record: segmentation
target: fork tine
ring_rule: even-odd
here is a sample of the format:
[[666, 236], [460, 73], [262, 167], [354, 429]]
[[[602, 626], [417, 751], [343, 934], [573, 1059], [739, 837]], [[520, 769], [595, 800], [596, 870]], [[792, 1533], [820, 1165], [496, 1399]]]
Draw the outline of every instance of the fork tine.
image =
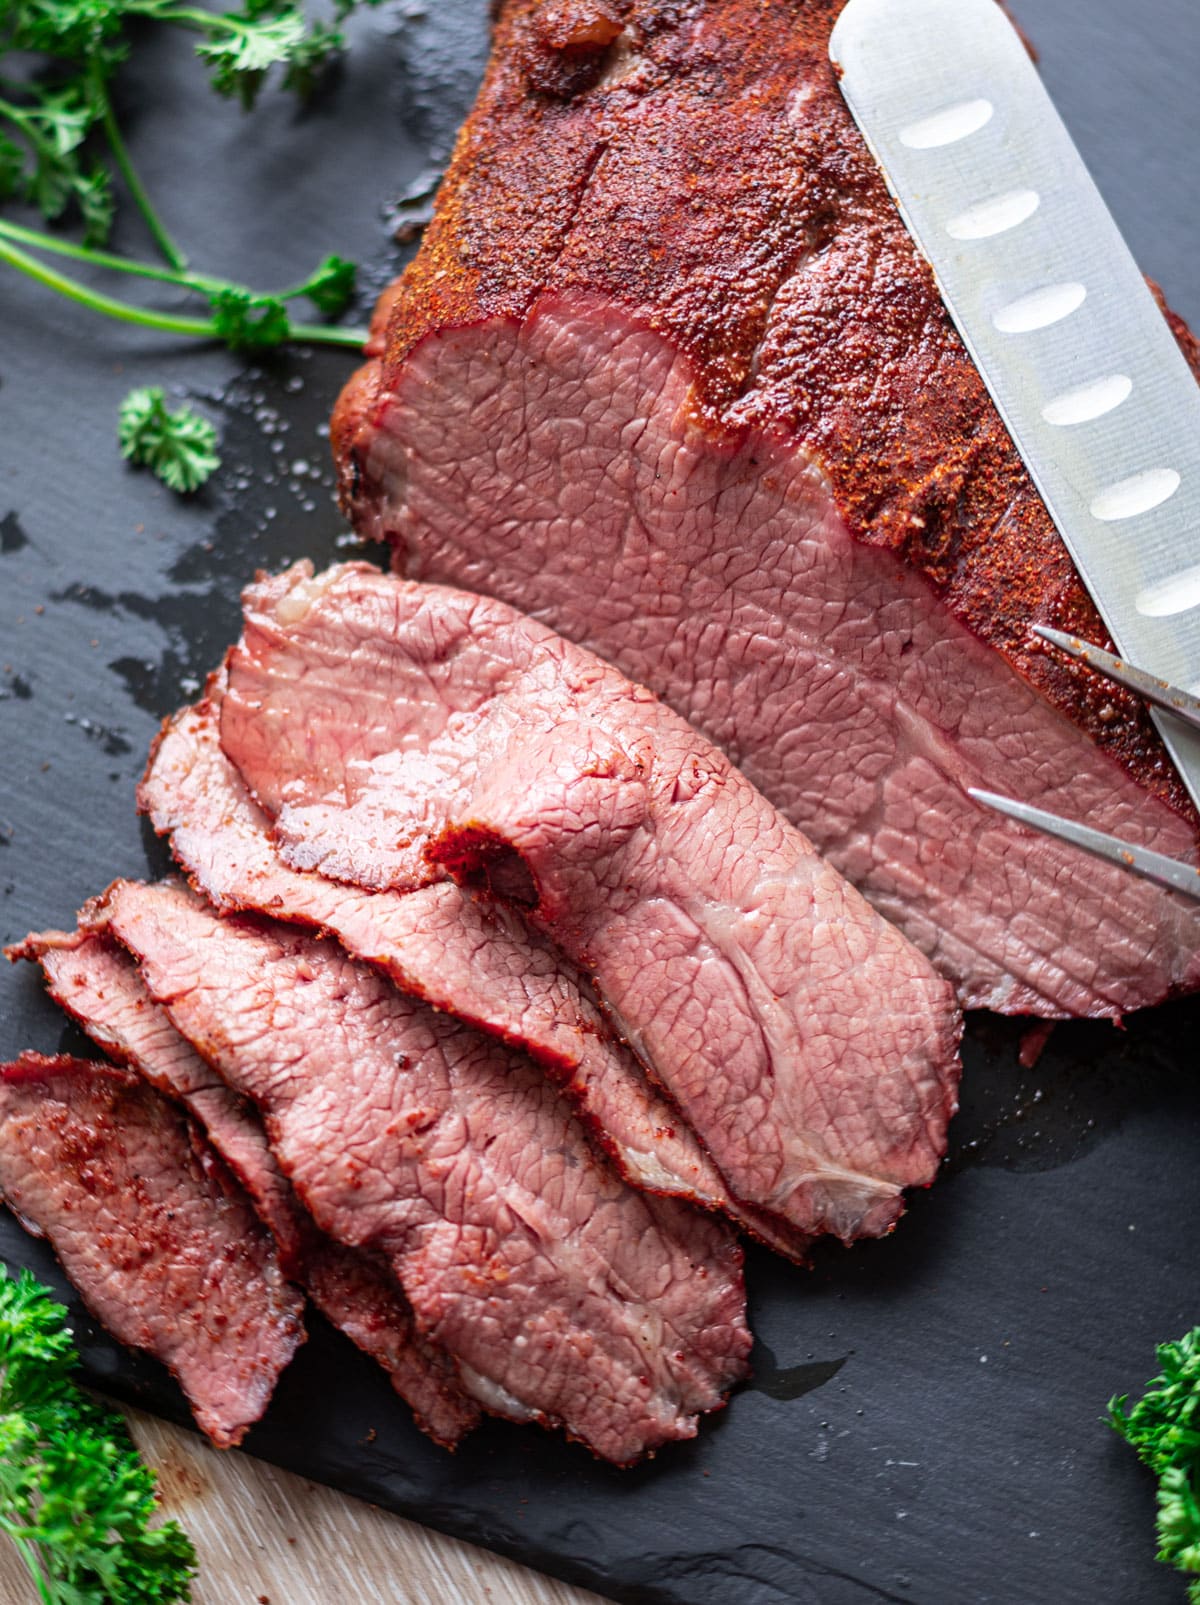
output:
[[1187, 864], [1025, 803], [977, 788], [967, 788], [970, 796], [982, 804], [1023, 824], [1071, 844], [1169, 890], [1178, 891], [1200, 902], [1200, 871]]
[[1069, 656], [1087, 665], [1106, 678], [1141, 696], [1146, 701], [1177, 718], [1194, 730], [1200, 731], [1200, 698], [1138, 668], [1097, 646], [1053, 628], [1036, 624], [1030, 627], [1035, 635], [1058, 648]]

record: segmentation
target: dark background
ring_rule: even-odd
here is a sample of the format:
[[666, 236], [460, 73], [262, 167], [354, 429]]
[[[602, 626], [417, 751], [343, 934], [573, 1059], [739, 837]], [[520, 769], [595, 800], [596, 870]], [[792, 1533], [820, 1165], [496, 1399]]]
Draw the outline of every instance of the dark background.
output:
[[[1100, 1419], [1108, 1395], [1140, 1387], [1154, 1369], [1153, 1345], [1199, 1321], [1200, 1106], [1194, 1064], [1200, 1005], [1183, 1003], [1114, 1027], [1060, 1027], [1035, 1072], [1018, 1068], [1019, 1024], [977, 1018], [969, 1029], [963, 1104], [945, 1173], [888, 1242], [822, 1251], [811, 1274], [749, 1256], [758, 1377], [698, 1439], [624, 1474], [546, 1436], [492, 1422], [452, 1460], [419, 1437], [372, 1366], [321, 1327], [288, 1375], [250, 1450], [624, 1599], [695, 1605], [859, 1605], [885, 1599], [941, 1605], [1181, 1601], [1183, 1584], [1154, 1560], [1152, 1481]], [[61, 922], [115, 875], [156, 873], [164, 860], [133, 814], [133, 787], [158, 720], [192, 692], [237, 629], [237, 590], [253, 570], [309, 554], [320, 564], [352, 547], [332, 506], [323, 421], [351, 361], [345, 355], [294, 353], [262, 366], [103, 322], [0, 269], [0, 938]], [[353, 56], [309, 113], [270, 93], [249, 118], [212, 97], [182, 41], [153, 44], [122, 84], [126, 123], [149, 186], [199, 267], [268, 286], [293, 281], [332, 248], [365, 262], [368, 302], [405, 256], [389, 239], [387, 205], [428, 183], [469, 103], [486, 52], [485, 0], [446, 0], [428, 11], [387, 7], [361, 28]], [[1196, 154], [1200, 147], [1200, 28], [1192, 0], [1012, 0], [1041, 54], [1044, 74], [1140, 261], [1200, 325]], [[225, 467], [205, 492], [185, 503], [121, 464], [114, 441], [117, 404], [131, 384], [158, 382], [188, 393], [222, 430]], [[0, 972], [0, 1053], [78, 1045], [28, 970]], [[181, 1418], [179, 1398], [155, 1365], [120, 1353], [79, 1317], [89, 1372], [113, 1392]], [[0, 1249], [64, 1287], [48, 1254], [4, 1217]], [[126, 211], [119, 243], [146, 254], [136, 218]]]

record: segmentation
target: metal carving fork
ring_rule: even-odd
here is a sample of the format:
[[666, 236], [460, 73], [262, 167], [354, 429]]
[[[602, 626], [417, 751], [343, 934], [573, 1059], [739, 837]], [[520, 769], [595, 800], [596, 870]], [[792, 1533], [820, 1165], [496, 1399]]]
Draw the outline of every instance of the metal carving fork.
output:
[[[969, 795], [980, 803], [1027, 826], [1067, 842], [1169, 890], [1179, 891], [1200, 902], [1200, 871], [1190, 865], [1017, 800], [975, 788], [968, 788]], [[1193, 730], [1200, 732], [1200, 699], [1133, 666], [1101, 648], [1051, 628], [1035, 624], [1033, 633], [1113, 682], [1141, 696], [1145, 701], [1171, 715]]]

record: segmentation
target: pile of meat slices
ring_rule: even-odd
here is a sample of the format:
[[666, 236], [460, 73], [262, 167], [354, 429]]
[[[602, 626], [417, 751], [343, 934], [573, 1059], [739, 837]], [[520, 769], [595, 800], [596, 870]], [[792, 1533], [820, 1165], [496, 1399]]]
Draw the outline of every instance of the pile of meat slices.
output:
[[22, 1218], [47, 1236], [93, 1311], [120, 1338], [165, 1360], [215, 1443], [235, 1444], [266, 1407], [275, 1380], [302, 1340], [305, 1298], [382, 1365], [426, 1432], [451, 1446], [486, 1412], [556, 1426], [618, 1464], [690, 1434], [746, 1372], [749, 1347], [738, 1228], [798, 1260], [822, 1233], [847, 1241], [891, 1229], [907, 1188], [932, 1181], [955, 1104], [960, 1018], [952, 988], [701, 735], [612, 667], [505, 604], [347, 563], [317, 575], [302, 563], [247, 590], [243, 636], [200, 702], [166, 723], [139, 797], [187, 880], [118, 882], [82, 910], [75, 931], [32, 934], [10, 956], [38, 961], [53, 995], [107, 1054], [105, 1064], [24, 1054], [0, 1081], [0, 1191]]

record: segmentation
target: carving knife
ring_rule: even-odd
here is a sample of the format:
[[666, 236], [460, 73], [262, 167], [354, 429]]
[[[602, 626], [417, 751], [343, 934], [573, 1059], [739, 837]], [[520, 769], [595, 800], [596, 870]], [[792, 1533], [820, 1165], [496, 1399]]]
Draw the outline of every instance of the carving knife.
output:
[[[848, 0], [832, 32], [830, 52], [846, 100], [919, 248], [932, 267], [945, 303], [1122, 657], [1190, 694], [1200, 690], [1200, 390], [1012, 24], [995, 0]], [[1200, 806], [1200, 733], [1163, 708], [1152, 715], [1193, 800]]]

